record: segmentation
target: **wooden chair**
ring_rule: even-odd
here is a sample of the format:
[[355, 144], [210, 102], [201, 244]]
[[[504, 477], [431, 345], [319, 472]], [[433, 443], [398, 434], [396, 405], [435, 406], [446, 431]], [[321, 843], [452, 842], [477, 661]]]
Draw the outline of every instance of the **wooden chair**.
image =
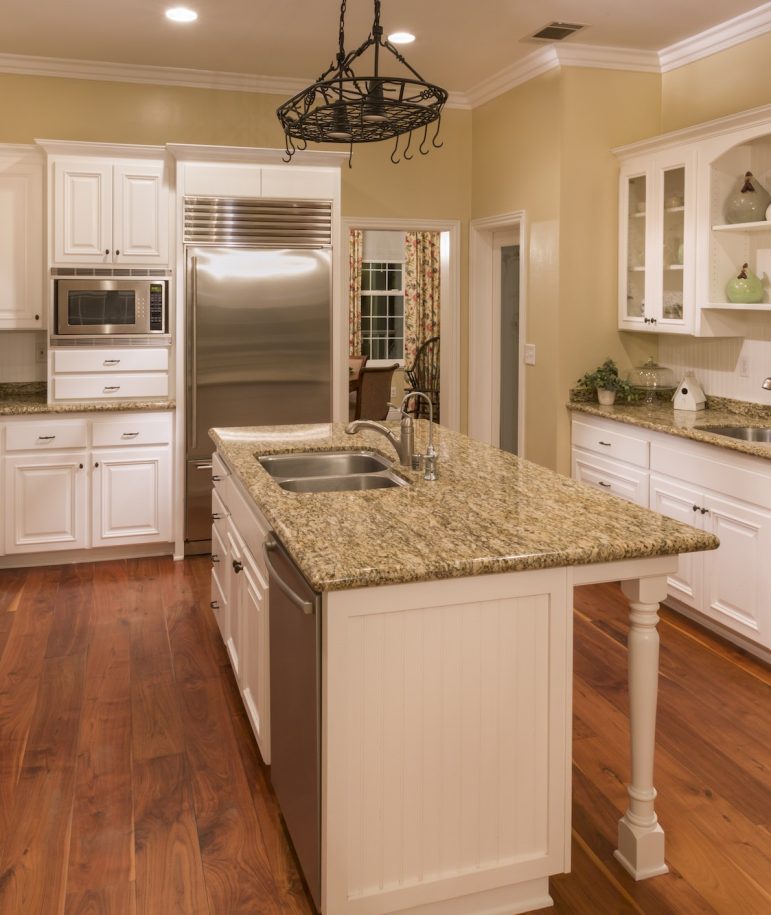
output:
[[389, 401], [391, 397], [391, 386], [394, 372], [398, 367], [398, 362], [393, 365], [375, 368], [364, 368], [360, 376], [358, 397], [350, 419], [369, 419], [381, 421], [387, 418], [389, 410]]
[[[405, 376], [409, 386], [404, 393], [419, 391], [428, 395], [432, 401], [434, 422], [439, 422], [440, 390], [440, 336], [435, 336], [423, 342], [418, 349], [412, 366], [405, 369]], [[429, 414], [428, 406], [423, 398], [415, 398], [408, 402], [408, 410], [415, 413], [416, 417], [423, 417], [428, 418]]]
[[348, 362], [349, 366], [349, 416], [353, 417], [359, 396], [359, 390], [361, 374], [368, 360], [368, 355], [360, 355], [358, 356], [349, 356]]

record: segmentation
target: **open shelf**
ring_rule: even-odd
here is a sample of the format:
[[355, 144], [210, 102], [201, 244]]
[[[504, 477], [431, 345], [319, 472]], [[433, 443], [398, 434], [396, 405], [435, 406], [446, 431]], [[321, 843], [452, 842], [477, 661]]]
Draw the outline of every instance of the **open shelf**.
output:
[[730, 224], [722, 224], [712, 225], [712, 230], [716, 232], [734, 232], [759, 231], [771, 230], [771, 221], [762, 220], [764, 221]]
[[704, 309], [732, 311], [771, 311], [771, 303], [765, 302], [750, 304], [723, 302], [721, 303], [710, 303], [700, 306]]

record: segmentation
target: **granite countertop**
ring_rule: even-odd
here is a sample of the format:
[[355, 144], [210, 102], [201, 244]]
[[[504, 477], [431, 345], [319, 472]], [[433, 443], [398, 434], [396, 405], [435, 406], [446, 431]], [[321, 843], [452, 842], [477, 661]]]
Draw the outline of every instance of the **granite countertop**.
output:
[[[315, 590], [326, 591], [387, 584], [595, 563], [717, 548], [717, 538], [444, 428], [435, 425], [439, 480], [425, 483], [421, 474], [394, 465], [393, 469], [412, 482], [410, 486], [364, 492], [293, 493], [282, 490], [260, 465], [255, 455], [286, 452], [373, 449], [393, 460], [396, 454], [382, 435], [369, 431], [347, 436], [343, 424], [212, 429], [210, 436]], [[428, 422], [417, 422], [416, 449], [425, 452]], [[391, 428], [398, 434], [398, 423], [386, 423]]]
[[176, 408], [173, 400], [129, 400], [85, 401], [51, 404], [47, 403], [47, 391], [45, 383], [26, 383], [12, 384], [0, 384], [0, 416], [18, 416], [22, 415], [122, 411], [135, 411], [172, 410]]
[[734, 439], [694, 428], [698, 425], [725, 426], [737, 425], [744, 426], [771, 427], [771, 406], [727, 399], [709, 397], [705, 411], [675, 411], [669, 400], [656, 402], [650, 405], [639, 403], [602, 406], [595, 402], [585, 402], [571, 401], [567, 407], [574, 412], [579, 412], [686, 438], [732, 450], [754, 455], [771, 460], [771, 445]]

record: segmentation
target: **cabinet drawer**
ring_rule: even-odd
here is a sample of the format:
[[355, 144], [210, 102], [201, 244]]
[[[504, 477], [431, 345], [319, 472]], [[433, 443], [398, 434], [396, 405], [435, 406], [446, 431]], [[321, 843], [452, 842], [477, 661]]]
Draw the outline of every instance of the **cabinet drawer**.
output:
[[625, 499], [647, 508], [649, 503], [649, 472], [629, 464], [602, 457], [573, 448], [572, 457], [572, 475], [574, 479], [587, 483], [602, 491]]
[[574, 418], [572, 426], [572, 446], [585, 449], [601, 455], [628, 462], [644, 468], [649, 467], [649, 442], [645, 439], [609, 428], [608, 422], [584, 422]]
[[215, 451], [212, 457], [212, 479], [213, 487], [225, 505], [229, 505], [228, 488], [228, 478], [230, 475], [230, 470]]
[[134, 418], [131, 413], [127, 413], [121, 420], [113, 421], [94, 421], [93, 426], [93, 443], [94, 447], [108, 446], [166, 444], [170, 442], [170, 432], [169, 423], [162, 419], [148, 419]]
[[9, 423], [6, 427], [6, 451], [32, 451], [71, 448], [84, 448], [87, 444], [87, 425], [86, 421], [73, 420], [68, 421], [37, 423]]
[[101, 376], [63, 375], [54, 377], [54, 395], [57, 400], [87, 399], [92, 400], [116, 400], [140, 397], [165, 398], [168, 394], [168, 375], [160, 373], [149, 373], [141, 375], [121, 375]]
[[54, 373], [117, 372], [150, 371], [168, 371], [169, 354], [167, 348], [120, 348], [94, 349], [77, 347], [72, 349], [53, 349], [53, 369]]
[[219, 496], [216, 491], [212, 491], [212, 498], [211, 502], [212, 514], [212, 522], [214, 523], [228, 517], [230, 513]]
[[251, 500], [246, 499], [235, 481], [232, 481], [228, 493], [228, 505], [234, 522], [247, 547], [259, 566], [264, 569], [263, 543], [270, 532], [270, 527], [267, 521]]

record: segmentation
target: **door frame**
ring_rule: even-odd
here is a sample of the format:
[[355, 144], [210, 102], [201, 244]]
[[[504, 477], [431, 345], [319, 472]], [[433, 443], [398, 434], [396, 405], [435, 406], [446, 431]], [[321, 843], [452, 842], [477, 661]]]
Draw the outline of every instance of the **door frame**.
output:
[[472, 438], [500, 447], [500, 346], [501, 324], [500, 308], [494, 302], [493, 264], [494, 260], [493, 233], [505, 230], [517, 231], [520, 253], [519, 312], [518, 405], [517, 455], [523, 455], [525, 442], [525, 391], [524, 348], [526, 336], [526, 313], [528, 229], [525, 211], [520, 211], [472, 220], [470, 224], [469, 251], [469, 360], [468, 433]]
[[[345, 355], [340, 363], [345, 365], [348, 351], [348, 302], [347, 291], [350, 287], [348, 248], [348, 237], [351, 229], [383, 231], [436, 231], [449, 234], [449, 246], [447, 264], [442, 264], [440, 322], [441, 349], [440, 362], [441, 425], [460, 432], [460, 258], [461, 224], [458, 220], [385, 218], [377, 217], [346, 217], [341, 220], [341, 241], [342, 291], [337, 332], [337, 350]], [[348, 389], [346, 376], [335, 389], [334, 402], [335, 418], [339, 421], [348, 421]]]

